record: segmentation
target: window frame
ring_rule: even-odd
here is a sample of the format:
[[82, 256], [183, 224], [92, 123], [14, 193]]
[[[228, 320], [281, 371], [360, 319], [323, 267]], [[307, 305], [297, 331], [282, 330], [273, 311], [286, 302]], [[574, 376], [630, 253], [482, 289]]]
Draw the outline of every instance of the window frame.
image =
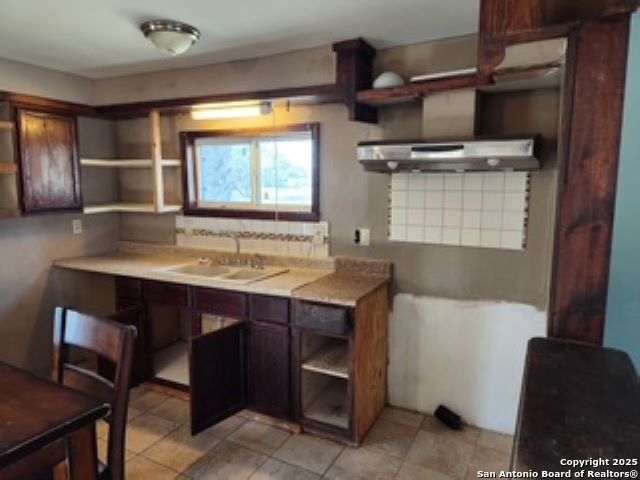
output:
[[[183, 214], [189, 216], [228, 217], [243, 218], [300, 221], [318, 221], [320, 217], [319, 205], [320, 201], [319, 156], [319, 123], [306, 123], [274, 127], [225, 130], [208, 130], [186, 131], [180, 132], [181, 149], [182, 153], [183, 201]], [[196, 140], [205, 138], [218, 139], [222, 137], [232, 138], [237, 137], [273, 137], [292, 132], [307, 132], [311, 133], [312, 151], [312, 184], [311, 207], [310, 211], [290, 210], [282, 209], [254, 208], [253, 204], [250, 208], [237, 208], [221, 206], [212, 207], [208, 206], [202, 207], [198, 205], [198, 177], [197, 172], [199, 168], [196, 156]]]

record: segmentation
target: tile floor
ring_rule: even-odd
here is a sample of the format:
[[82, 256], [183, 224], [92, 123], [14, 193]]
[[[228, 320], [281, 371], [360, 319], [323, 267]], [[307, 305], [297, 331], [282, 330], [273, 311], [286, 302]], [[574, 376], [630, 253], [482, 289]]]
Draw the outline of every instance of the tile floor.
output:
[[[387, 408], [372, 429], [361, 448], [351, 448], [320, 438], [304, 434], [293, 434], [243, 411], [192, 438], [189, 428], [189, 406], [185, 399], [154, 387], [144, 386], [132, 390], [126, 448], [127, 480], [203, 479], [262, 480], [364, 479], [431, 480], [466, 479], [476, 478], [477, 470], [494, 471], [508, 468], [512, 437], [470, 427], [458, 432], [449, 430], [433, 417], [395, 408]], [[97, 430], [99, 453], [103, 459], [106, 451], [106, 427], [101, 423]]]

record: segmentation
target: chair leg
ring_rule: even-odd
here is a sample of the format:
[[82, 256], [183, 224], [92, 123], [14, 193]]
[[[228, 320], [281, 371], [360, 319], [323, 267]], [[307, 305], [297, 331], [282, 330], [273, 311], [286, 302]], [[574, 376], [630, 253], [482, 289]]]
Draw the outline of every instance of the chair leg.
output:
[[53, 480], [68, 480], [68, 472], [67, 463], [68, 462], [64, 461], [59, 463], [53, 468]]

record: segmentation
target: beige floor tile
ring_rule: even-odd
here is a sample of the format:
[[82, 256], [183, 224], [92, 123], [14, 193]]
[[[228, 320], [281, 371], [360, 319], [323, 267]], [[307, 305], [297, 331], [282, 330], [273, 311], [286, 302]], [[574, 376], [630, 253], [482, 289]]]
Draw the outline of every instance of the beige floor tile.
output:
[[127, 416], [127, 420], [129, 421], [135, 418], [143, 413], [141, 410], [131, 407], [128, 408]]
[[102, 420], [98, 420], [96, 423], [96, 438], [98, 439], [102, 439], [106, 440], [108, 439], [109, 425], [106, 421]]
[[137, 417], [128, 424], [126, 438], [126, 448], [136, 453], [140, 453], [169, 433], [179, 426], [175, 423], [157, 416], [146, 413]]
[[259, 452], [270, 455], [278, 449], [290, 436], [289, 432], [268, 425], [252, 421], [248, 421], [227, 437], [228, 440]]
[[290, 437], [273, 455], [273, 457], [293, 465], [301, 467], [309, 471], [321, 474], [325, 472], [344, 448], [340, 445], [331, 441], [305, 434], [297, 434]]
[[97, 452], [98, 458], [101, 462], [106, 464], [108, 444], [106, 440], [98, 438], [97, 441]]
[[158, 406], [169, 398], [171, 398], [168, 395], [148, 389], [145, 389], [135, 394], [130, 394], [130, 407], [142, 412], [146, 412], [151, 409]]
[[190, 407], [189, 402], [175, 397], [171, 397], [152, 409], [148, 412], [179, 424], [184, 424], [190, 421]]
[[508, 435], [490, 431], [482, 430], [480, 433], [478, 440], [478, 445], [485, 448], [496, 450], [503, 453], [510, 454], [513, 446], [513, 437]]
[[364, 448], [345, 448], [338, 458], [326, 473], [324, 478], [335, 480], [382, 480], [393, 479], [400, 466], [400, 460], [389, 456], [380, 454]]
[[138, 456], [126, 463], [126, 476], [127, 480], [172, 480], [178, 478], [178, 473], [175, 472], [141, 456]]
[[401, 467], [395, 479], [396, 480], [453, 480], [455, 478], [444, 474], [421, 466], [408, 463], [404, 463]]
[[402, 459], [407, 453], [419, 427], [412, 427], [380, 418], [370, 431], [364, 441], [363, 446], [374, 451], [396, 457]]
[[478, 478], [477, 471], [492, 472], [496, 472], [498, 477], [500, 471], [505, 471], [509, 468], [510, 460], [510, 455], [496, 450], [489, 449], [482, 447], [477, 447], [474, 455], [471, 461], [467, 475], [467, 479], [474, 479]]
[[406, 462], [422, 466], [457, 478], [461, 478], [466, 474], [470, 460], [473, 456], [476, 446], [472, 443], [447, 435], [440, 435], [420, 429], [405, 459]]
[[247, 479], [266, 461], [268, 457], [257, 452], [229, 442], [224, 441], [183, 473], [194, 480], [208, 479], [243, 480]]
[[234, 415], [208, 428], [207, 431], [211, 432], [219, 438], [223, 439], [227, 437], [247, 422], [246, 418], [239, 415]]
[[430, 415], [426, 415], [423, 422], [422, 421], [421, 429], [429, 432], [441, 435], [447, 435], [467, 441], [471, 443], [477, 443], [480, 433], [480, 429], [465, 424], [461, 430], [452, 430], [436, 418]]
[[251, 476], [251, 480], [314, 480], [321, 479], [319, 475], [307, 471], [301, 468], [287, 464], [271, 458], [264, 463], [261, 468]]
[[420, 426], [423, 420], [424, 416], [423, 414], [395, 407], [386, 407], [380, 415], [380, 419], [393, 421], [407, 426], [416, 428]]
[[178, 472], [182, 472], [210, 451], [215, 446], [222, 441], [207, 430], [206, 430], [192, 437], [189, 425], [184, 425], [158, 441], [142, 453], [143, 456], [171, 469]]
[[[107, 455], [108, 445], [107, 441], [102, 439], [97, 439], [97, 449], [98, 457], [100, 461], [106, 464], [107, 462]], [[125, 461], [129, 461], [137, 455], [129, 450], [125, 450]]]

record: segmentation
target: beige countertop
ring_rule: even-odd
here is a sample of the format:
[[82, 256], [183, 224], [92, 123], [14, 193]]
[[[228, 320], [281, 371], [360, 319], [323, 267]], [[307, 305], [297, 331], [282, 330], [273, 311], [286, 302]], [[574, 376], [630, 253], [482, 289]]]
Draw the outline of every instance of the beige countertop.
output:
[[390, 281], [388, 277], [374, 275], [344, 272], [337, 272], [333, 272], [305, 285], [303, 285], [293, 291], [292, 297], [299, 299], [317, 302], [337, 304], [354, 307], [357, 301]]
[[150, 254], [130, 253], [118, 251], [104, 254], [56, 260], [54, 266], [66, 269], [137, 278], [220, 289], [296, 298], [312, 301], [331, 303], [347, 306], [355, 306], [360, 299], [388, 281], [388, 277], [373, 275], [330, 271], [332, 270], [291, 267], [285, 273], [250, 283], [235, 283], [217, 279], [177, 274], [166, 269], [195, 262], [194, 256], [171, 254]]

